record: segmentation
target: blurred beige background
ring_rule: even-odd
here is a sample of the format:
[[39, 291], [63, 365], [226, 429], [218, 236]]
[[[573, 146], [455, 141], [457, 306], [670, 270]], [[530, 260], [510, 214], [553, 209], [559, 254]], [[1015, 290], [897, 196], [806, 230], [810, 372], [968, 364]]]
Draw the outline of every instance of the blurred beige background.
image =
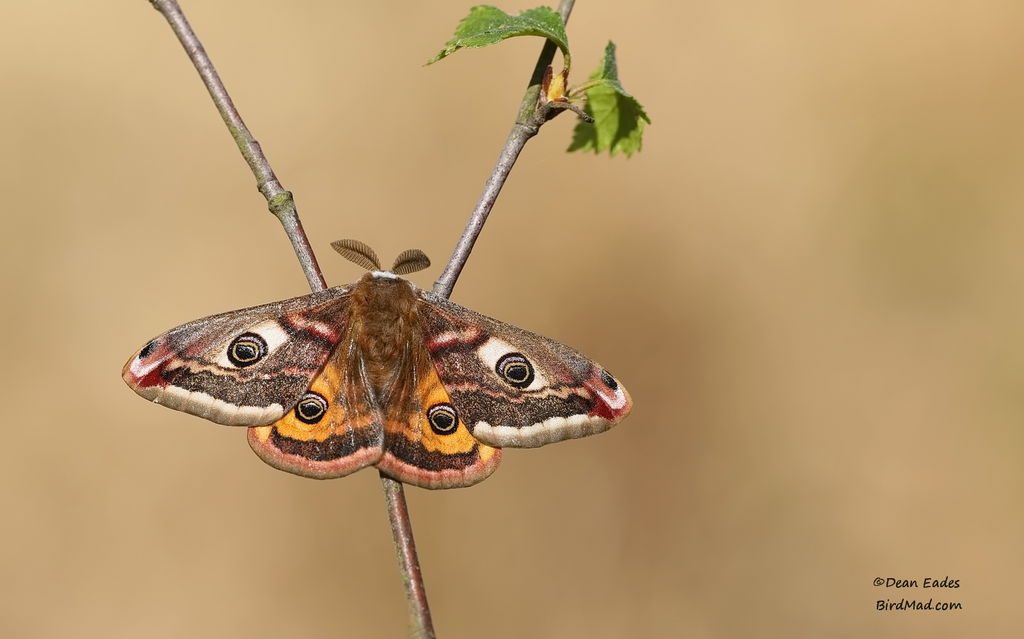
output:
[[[441, 637], [1008, 637], [1021, 635], [1024, 372], [1024, 220], [1024, 56], [1020, 55], [1024, 10], [1020, 2], [844, 3], [579, 2], [569, 26], [578, 82], [595, 67], [608, 37], [618, 44], [622, 79], [653, 117], [643, 152], [631, 159], [565, 155], [573, 122], [560, 117], [526, 148], [452, 299], [571, 344], [611, 368], [631, 389], [637, 408], [618, 429], [597, 437], [529, 451], [509, 451], [499, 472], [475, 489], [408, 493], [437, 629]], [[249, 452], [244, 433], [155, 406], [133, 395], [118, 378], [122, 363], [151, 336], [195, 317], [304, 293], [307, 287], [286, 241], [172, 33], [146, 0], [114, 3], [9, 3], [0, 45], [3, 211], [3, 395], [8, 417], [1, 475], [0, 636], [9, 637], [401, 637], [406, 631], [406, 609], [375, 472], [318, 483], [274, 471]], [[524, 38], [424, 67], [472, 3], [187, 2], [189, 16], [284, 185], [292, 191], [329, 281], [344, 284], [360, 273], [327, 249], [337, 237], [363, 238], [387, 260], [409, 246], [423, 247], [437, 265], [414, 279], [428, 287], [447, 258], [507, 132], [540, 44]], [[959, 590], [875, 588], [874, 577], [948, 577], [961, 580]], [[876, 599], [960, 601], [959, 612], [877, 612]]]

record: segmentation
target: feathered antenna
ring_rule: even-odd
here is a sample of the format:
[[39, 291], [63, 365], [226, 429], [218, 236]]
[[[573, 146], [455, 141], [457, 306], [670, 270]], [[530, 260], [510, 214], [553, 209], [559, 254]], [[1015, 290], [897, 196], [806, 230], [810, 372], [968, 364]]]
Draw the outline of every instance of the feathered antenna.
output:
[[403, 275], [413, 273], [428, 268], [431, 264], [429, 259], [425, 253], [419, 249], [408, 249], [399, 254], [395, 260], [391, 270], [395, 274]]
[[[353, 239], [343, 239], [332, 242], [331, 246], [340, 254], [350, 261], [368, 270], [382, 271], [379, 259], [373, 249], [363, 242]], [[429, 259], [425, 253], [419, 249], [408, 249], [399, 254], [391, 268], [391, 272], [400, 275], [404, 275], [412, 273], [428, 268], [431, 264]]]
[[380, 262], [374, 250], [366, 244], [358, 240], [352, 239], [341, 239], [331, 243], [331, 245], [338, 253], [350, 261], [368, 270], [381, 270]]

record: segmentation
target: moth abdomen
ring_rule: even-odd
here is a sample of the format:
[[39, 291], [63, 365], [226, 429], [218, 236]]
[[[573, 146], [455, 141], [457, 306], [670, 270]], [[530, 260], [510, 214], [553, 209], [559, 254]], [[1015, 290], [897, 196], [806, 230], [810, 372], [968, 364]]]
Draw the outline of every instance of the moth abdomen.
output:
[[395, 277], [379, 277], [369, 273], [362, 277], [352, 290], [350, 311], [352, 340], [365, 365], [372, 385], [378, 396], [386, 396], [386, 391], [412, 364], [410, 353], [412, 346], [421, 342], [417, 304], [418, 297], [412, 284], [405, 280]]

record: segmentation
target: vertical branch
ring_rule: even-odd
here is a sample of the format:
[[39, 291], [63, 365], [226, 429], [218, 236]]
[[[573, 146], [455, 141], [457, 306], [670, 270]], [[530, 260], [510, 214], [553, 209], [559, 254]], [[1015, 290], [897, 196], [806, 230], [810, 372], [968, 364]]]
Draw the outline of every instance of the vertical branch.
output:
[[416, 639], [432, 639], [436, 637], [415, 544], [403, 484], [380, 473], [384, 493], [397, 557], [405, 589], [409, 612], [409, 625], [412, 637]]

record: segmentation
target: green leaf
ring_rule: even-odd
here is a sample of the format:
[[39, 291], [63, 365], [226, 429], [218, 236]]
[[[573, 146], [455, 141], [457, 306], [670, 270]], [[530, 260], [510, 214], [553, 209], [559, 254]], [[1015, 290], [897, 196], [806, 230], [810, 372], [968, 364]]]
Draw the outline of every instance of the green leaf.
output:
[[494, 6], [476, 6], [471, 9], [469, 15], [460, 22], [452, 39], [446, 43], [445, 48], [426, 63], [431, 64], [436, 62], [462, 48], [471, 47], [481, 47], [495, 44], [505, 39], [518, 36], [539, 36], [550, 40], [556, 44], [562, 52], [565, 60], [565, 66], [569, 67], [569, 55], [567, 38], [562, 18], [556, 11], [544, 6], [524, 11], [519, 16], [510, 16]]
[[587, 98], [585, 111], [595, 119], [593, 125], [580, 120], [574, 129], [573, 140], [567, 151], [593, 151], [597, 154], [607, 150], [613, 157], [618, 151], [630, 156], [641, 149], [643, 128], [651, 121], [637, 100], [623, 88], [619, 80], [615, 55], [616, 47], [610, 40], [605, 48], [605, 56], [600, 66], [591, 76], [585, 91]]

